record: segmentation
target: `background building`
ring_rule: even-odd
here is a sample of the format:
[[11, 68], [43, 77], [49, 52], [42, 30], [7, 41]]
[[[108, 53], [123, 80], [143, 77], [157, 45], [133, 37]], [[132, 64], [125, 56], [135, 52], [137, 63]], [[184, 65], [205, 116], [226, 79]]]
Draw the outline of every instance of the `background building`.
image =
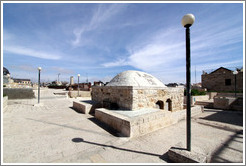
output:
[[15, 78], [13, 79], [15, 83], [17, 83], [21, 85], [21, 84], [24, 85], [31, 85], [31, 80], [29, 79], [23, 79]]
[[7, 85], [8, 84], [13, 83], [13, 79], [11, 79], [9, 70], [7, 68], [3, 67], [3, 85]]
[[223, 67], [221, 67], [209, 73], [204, 71], [202, 75], [201, 76], [202, 84], [202, 88], [206, 88], [209, 91], [230, 91], [234, 91], [235, 89], [235, 79], [236, 81], [236, 91], [243, 91], [243, 68], [237, 69], [239, 68], [235, 69], [239, 72], [235, 75], [234, 76], [233, 71]]

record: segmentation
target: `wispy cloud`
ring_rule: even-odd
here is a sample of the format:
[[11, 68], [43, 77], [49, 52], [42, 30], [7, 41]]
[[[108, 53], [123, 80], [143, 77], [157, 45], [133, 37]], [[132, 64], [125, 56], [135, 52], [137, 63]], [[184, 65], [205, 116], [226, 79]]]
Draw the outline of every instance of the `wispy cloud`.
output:
[[[199, 71], [211, 69], [216, 69], [220, 67], [239, 67], [237, 66], [241, 67], [240, 66], [239, 64], [243, 61], [239, 60], [232, 60], [234, 61], [224, 62], [218, 62], [210, 63], [206, 63], [202, 65], [199, 65], [196, 69]], [[193, 71], [195, 70], [193, 67]]]
[[[151, 72], [157, 70], [159, 71], [171, 67], [175, 70], [180, 64], [185, 62], [185, 49], [184, 32], [176, 28], [171, 28], [164, 31], [159, 31], [151, 34], [144, 39], [131, 44], [128, 48], [129, 56], [125, 60], [119, 59], [113, 62], [109, 62], [103, 65], [106, 67], [129, 65], [139, 69]], [[242, 27], [231, 27], [230, 29], [225, 27], [223, 29], [223, 24], [222, 21], [220, 27], [216, 27], [221, 30], [213, 29], [209, 30], [209, 26], [203, 28], [208, 29], [202, 35], [200, 31], [193, 32], [191, 37], [191, 42], [193, 62], [200, 61], [200, 58], [206, 57], [205, 60], [226, 60], [223, 55], [228, 54], [233, 50], [240, 50], [239, 45], [233, 45], [242, 42]], [[228, 59], [229, 64], [231, 60]]]
[[81, 45], [81, 41], [83, 40], [86, 41], [86, 39], [82, 37], [84, 33], [89, 32], [98, 28], [102, 28], [103, 24], [104, 24], [109, 20], [115, 16], [119, 13], [123, 11], [127, 5], [128, 4], [99, 4], [95, 11], [94, 12], [89, 23], [85, 24], [84, 24], [80, 27], [74, 29], [73, 32], [75, 39], [71, 42], [73, 46], [77, 46]]
[[129, 65], [127, 61], [124, 59], [119, 59], [114, 62], [103, 63], [102, 66], [107, 67], [116, 67]]
[[[78, 4], [48, 4], [36, 5], [30, 4], [28, 8], [25, 4], [4, 6], [3, 45], [4, 52], [3, 60], [6, 67], [13, 65], [22, 65], [21, 71], [33, 70], [29, 67], [25, 67], [25, 64], [37, 64], [42, 66], [43, 77], [52, 78], [52, 75], [57, 78], [57, 74], [61, 72], [61, 78], [68, 79], [72, 75], [87, 73], [92, 77], [99, 79], [108, 76], [112, 77], [116, 74], [125, 70], [130, 70], [134, 69], [143, 71], [149, 73], [166, 82], [173, 82], [177, 80], [185, 80], [185, 30], [181, 25], [180, 21], [185, 12], [191, 12], [196, 16], [196, 20], [194, 24], [191, 28], [191, 69], [194, 70], [195, 64], [197, 72], [202, 70], [224, 66], [237, 66], [243, 63], [243, 6], [239, 4], [208, 3], [188, 4], [182, 3], [178, 4], [152, 3], [143, 4], [133, 3], [126, 4], [122, 3], [82, 3]], [[20, 6], [22, 10], [17, 10]], [[15, 72], [19, 72], [16, 68]], [[32, 77], [36, 78], [36, 74]]]
[[51, 67], [51, 70], [57, 73], [66, 74], [74, 74], [74, 71], [73, 70], [61, 67], [58, 67], [55, 66]]
[[5, 46], [4, 45], [3, 50], [7, 52], [21, 55], [34, 57], [44, 59], [57, 60], [61, 58], [61, 56], [53, 53], [44, 52], [42, 51], [29, 48], [21, 46]]
[[179, 40], [181, 37], [178, 29], [172, 28], [171, 28], [164, 31], [165, 30], [160, 30], [151, 34], [146, 34], [144, 38], [138, 40], [133, 42], [129, 45], [127, 47], [129, 55], [127, 58], [123, 59], [122, 58], [117, 60], [113, 62], [109, 62], [105, 64], [102, 66], [109, 67], [129, 65], [142, 70], [150, 72], [159, 69], [157, 68], [162, 68], [169, 67], [172, 61], [173, 62], [179, 60], [183, 58], [184, 48], [184, 43]]
[[20, 65], [10, 66], [12, 70], [13, 69], [23, 71], [32, 72], [37, 70], [38, 69], [33, 66], [29, 64], [24, 64], [26, 65]]

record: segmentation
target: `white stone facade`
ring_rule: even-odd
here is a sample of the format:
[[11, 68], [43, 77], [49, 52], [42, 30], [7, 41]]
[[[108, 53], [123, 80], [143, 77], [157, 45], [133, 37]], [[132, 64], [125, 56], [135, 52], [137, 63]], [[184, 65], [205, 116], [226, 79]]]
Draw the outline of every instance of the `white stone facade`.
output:
[[159, 80], [153, 76], [149, 74], [140, 71], [136, 71], [128, 70], [130, 71], [125, 71], [121, 73], [116, 76], [105, 86], [97, 87], [99, 86], [92, 86], [92, 100], [97, 102], [101, 104], [104, 108], [113, 109], [137, 110], [145, 108], [157, 108], [165, 110], [173, 111], [182, 110], [183, 106], [184, 87], [177, 87], [173, 88], [171, 87], [167, 87]]

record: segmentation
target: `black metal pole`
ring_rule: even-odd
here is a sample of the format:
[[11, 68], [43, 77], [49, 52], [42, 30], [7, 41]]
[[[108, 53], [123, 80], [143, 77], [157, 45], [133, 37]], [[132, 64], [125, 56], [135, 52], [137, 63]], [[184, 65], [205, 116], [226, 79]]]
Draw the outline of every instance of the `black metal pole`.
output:
[[187, 150], [190, 151], [191, 151], [191, 94], [190, 77], [190, 31], [189, 27], [192, 25], [186, 25], [186, 90], [187, 104], [186, 102], [187, 108], [186, 107], [187, 112], [186, 116], [187, 122]]
[[38, 103], [40, 103], [40, 71], [39, 69], [38, 80]]

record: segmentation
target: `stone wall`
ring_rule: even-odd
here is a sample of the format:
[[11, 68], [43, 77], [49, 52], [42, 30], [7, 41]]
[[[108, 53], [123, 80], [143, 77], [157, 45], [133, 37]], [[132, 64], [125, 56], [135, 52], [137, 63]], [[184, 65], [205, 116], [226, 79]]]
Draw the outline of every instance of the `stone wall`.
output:
[[6, 94], [8, 97], [8, 99], [28, 99], [35, 98], [34, 92], [32, 88], [3, 88], [3, 94]]
[[[133, 102], [132, 109], [134, 110], [144, 108], [156, 108], [165, 109], [171, 111], [175, 111], [183, 109], [183, 100], [184, 88], [178, 87], [173, 88], [171, 87], [159, 88], [147, 87], [149, 88], [136, 87], [134, 88], [133, 89]], [[170, 108], [168, 108], [168, 101], [171, 103]], [[159, 106], [157, 106], [157, 103], [159, 103]], [[160, 105], [164, 104], [163, 105], [163, 106]]]
[[119, 109], [134, 110], [145, 108], [155, 108], [166, 109], [170, 111], [175, 111], [183, 109], [183, 100], [184, 88], [180, 87], [170, 88], [172, 87], [163, 87], [159, 88], [155, 87], [143, 87], [121, 86], [118, 87], [114, 86], [107, 86], [99, 87], [93, 86], [92, 89], [92, 100], [96, 101], [102, 104], [104, 108], [107, 108], [107, 103], [116, 104], [118, 105]]
[[217, 92], [208, 92], [207, 94], [209, 95], [209, 99], [214, 99], [215, 96], [217, 96]]
[[112, 105], [116, 103], [120, 109], [131, 109], [132, 107], [132, 87], [123, 86], [119, 87], [113, 86], [115, 87], [103, 86], [93, 86], [91, 96], [92, 94], [92, 100], [98, 102], [103, 105], [104, 108], [110, 108], [110, 104]]
[[[224, 97], [235, 97], [235, 93], [218, 93], [217, 96]], [[243, 97], [243, 93], [236, 93], [236, 96], [239, 97]]]
[[91, 91], [79, 91], [79, 97], [78, 95], [78, 91], [70, 91], [69, 90], [68, 95], [70, 98], [81, 97], [91, 97]]
[[243, 98], [239, 97], [240, 98], [234, 97], [228, 97], [216, 96], [214, 99], [214, 108], [223, 109], [229, 110], [227, 109], [241, 111], [243, 110]]
[[[199, 96], [191, 96], [191, 103], [192, 107], [197, 101], [204, 101], [209, 100], [209, 95], [203, 95]], [[187, 100], [186, 96], [184, 96], [184, 104], [186, 104], [186, 100]]]

